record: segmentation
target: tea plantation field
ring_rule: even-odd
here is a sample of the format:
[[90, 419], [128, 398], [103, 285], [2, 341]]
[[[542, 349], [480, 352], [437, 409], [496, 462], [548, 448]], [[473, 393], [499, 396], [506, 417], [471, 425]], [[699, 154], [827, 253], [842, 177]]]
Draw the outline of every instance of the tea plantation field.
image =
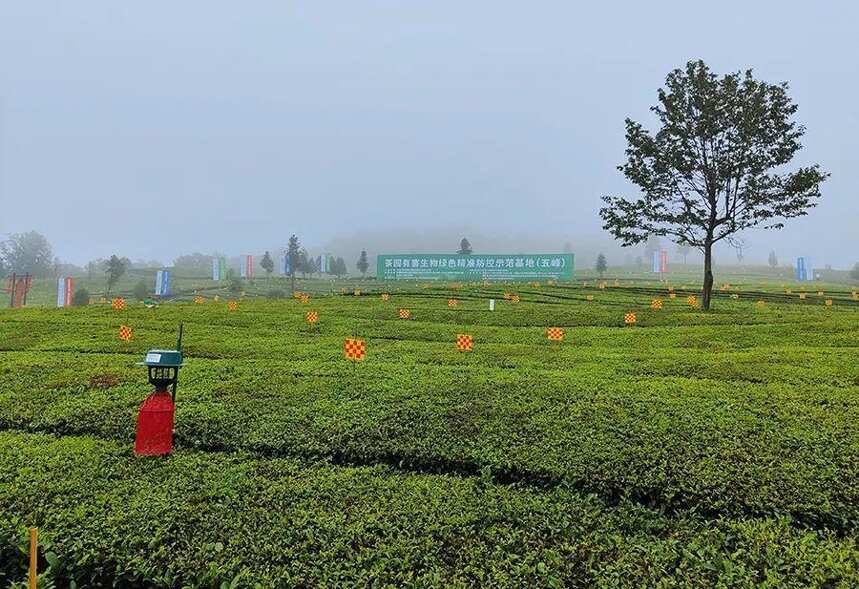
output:
[[[848, 289], [787, 293], [778, 285], [747, 285], [720, 291], [709, 314], [690, 306], [682, 288], [670, 299], [665, 285], [639, 282], [601, 289], [583, 285], [366, 288], [361, 294], [312, 295], [309, 301], [241, 299], [235, 312], [220, 302], [170, 302], [150, 309], [135, 303], [123, 312], [102, 304], [76, 309], [0, 309], [0, 586], [25, 578], [25, 529], [36, 525], [47, 543], [40, 564], [62, 586], [183, 587], [513, 586], [518, 587], [859, 587], [859, 303]], [[186, 363], [180, 375], [173, 455], [163, 458], [135, 458], [132, 453], [137, 409], [150, 390], [138, 362], [148, 348], [172, 347], [179, 322], [184, 322]], [[367, 359], [354, 365], [344, 358], [343, 340], [354, 335], [367, 340]], [[473, 352], [456, 351], [456, 334], [473, 335]], [[547, 327], [565, 328], [564, 341], [547, 340]], [[130, 343], [117, 338], [120, 323], [135, 329]], [[316, 327], [304, 321], [309, 309], [320, 314]], [[502, 298], [505, 290], [520, 297], [519, 303]], [[637, 314], [634, 325], [623, 324], [628, 312]], [[494, 313], [486, 309], [490, 297], [498, 299]]]

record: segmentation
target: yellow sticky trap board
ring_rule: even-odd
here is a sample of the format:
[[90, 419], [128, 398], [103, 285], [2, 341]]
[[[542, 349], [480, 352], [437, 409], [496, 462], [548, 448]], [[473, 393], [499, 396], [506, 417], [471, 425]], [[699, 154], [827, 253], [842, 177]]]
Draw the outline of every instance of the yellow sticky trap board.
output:
[[662, 309], [663, 305], [663, 301], [660, 299], [653, 299], [650, 305], [651, 309], [658, 310]]
[[564, 339], [565, 334], [563, 328], [553, 327], [549, 327], [547, 330], [547, 339], [554, 341], [560, 341]]
[[112, 308], [116, 310], [125, 310], [127, 306], [124, 298], [114, 298], [111, 302]]
[[447, 303], [448, 307], [452, 308], [457, 306], [458, 304], [458, 300], [456, 299], [448, 299]]
[[133, 337], [133, 331], [131, 327], [124, 325], [120, 325], [119, 332], [119, 339], [125, 341], [131, 341]]
[[758, 300], [756, 303], [757, 308], [764, 308], [765, 306], [765, 301], [761, 300]]
[[594, 296], [589, 294], [590, 295], [586, 295], [586, 300], [588, 301], [592, 301], [594, 300]]
[[399, 309], [398, 314], [400, 319], [406, 319], [410, 318], [411, 315], [410, 310], [406, 309]]
[[195, 296], [194, 301], [195, 304], [203, 304], [205, 303], [205, 299], [201, 296]]
[[457, 334], [456, 346], [458, 351], [472, 351], [473, 347], [473, 338], [471, 335], [463, 334]]
[[364, 339], [353, 339], [349, 338], [344, 341], [344, 354], [347, 359], [355, 361], [360, 361], [364, 359], [366, 352], [366, 344]]
[[629, 312], [624, 315], [624, 323], [627, 325], [635, 324], [637, 320], [636, 315], [635, 313]]
[[319, 318], [318, 316], [318, 312], [316, 311], [308, 311], [306, 315], [306, 321], [309, 323], [314, 324], [312, 323], [317, 323]]
[[690, 295], [687, 299], [687, 303], [691, 306], [693, 307], [697, 307], [697, 297], [693, 295]]
[[388, 301], [390, 297], [391, 296], [387, 293], [382, 293], [381, 295], [381, 299], [384, 301]]
[[833, 300], [831, 299], [826, 299], [825, 302], [825, 304], [827, 307], [831, 307], [833, 304]]
[[227, 307], [230, 312], [235, 311], [238, 309], [238, 305], [236, 301], [232, 300], [231, 300], [227, 302]]

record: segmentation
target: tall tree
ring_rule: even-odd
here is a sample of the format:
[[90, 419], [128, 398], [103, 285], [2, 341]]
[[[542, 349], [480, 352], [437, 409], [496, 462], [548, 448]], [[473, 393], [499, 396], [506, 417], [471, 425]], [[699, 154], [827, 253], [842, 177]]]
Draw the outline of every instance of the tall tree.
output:
[[775, 251], [774, 250], [769, 253], [768, 259], [768, 263], [770, 267], [775, 268], [778, 266], [778, 259]]
[[39, 277], [51, 275], [53, 260], [52, 248], [46, 238], [35, 230], [23, 233], [13, 234], [0, 244], [0, 255], [8, 272], [14, 272], [20, 274], [28, 274]]
[[294, 294], [295, 290], [295, 276], [300, 259], [301, 246], [298, 238], [294, 233], [289, 239], [286, 255], [289, 268], [289, 273], [291, 280], [291, 294]]
[[338, 278], [347, 274], [348, 272], [347, 266], [345, 261], [342, 257], [338, 257], [332, 261], [332, 271]]
[[361, 274], [363, 279], [369, 267], [368, 257], [366, 250], [362, 250], [358, 260], [356, 266], [358, 270]]
[[312, 273], [313, 268], [310, 259], [310, 257], [306, 249], [302, 248], [300, 249], [298, 258], [297, 269], [302, 274], [302, 278], [306, 278], [307, 273]]
[[264, 269], [267, 275], [267, 279], [269, 278], [274, 269], [274, 262], [271, 256], [269, 251], [265, 251], [264, 255], [260, 262], [261, 267]]
[[820, 196], [820, 185], [828, 176], [815, 164], [788, 172], [781, 170], [801, 148], [800, 140], [806, 129], [792, 120], [798, 106], [787, 95], [788, 84], [771, 84], [754, 79], [751, 71], [731, 73], [719, 78], [701, 61], [690, 61], [684, 69], [676, 69], [667, 76], [665, 86], [658, 93], [659, 104], [652, 108], [661, 126], [654, 135], [634, 120], [626, 119], [627, 162], [617, 168], [640, 189], [642, 196], [634, 200], [613, 196], [602, 197], [606, 205], [600, 212], [605, 228], [626, 247], [644, 241], [652, 233], [698, 248], [704, 255], [703, 308], [709, 310], [713, 283], [712, 262], [713, 245], [751, 227], [781, 228], [785, 219], [805, 215]]
[[607, 261], [605, 255], [599, 252], [596, 262], [595, 269], [599, 274], [601, 278], [602, 278], [607, 269]]
[[853, 267], [850, 272], [850, 277], [854, 280], [855, 280], [859, 281], [859, 262], [857, 262]]
[[460, 243], [459, 249], [456, 253], [463, 255], [469, 255], [473, 253], [471, 245], [467, 238], [463, 237]]
[[112, 289], [125, 273], [126, 269], [130, 262], [127, 258], [121, 258], [113, 254], [105, 263], [105, 272], [107, 276], [107, 295], [109, 296]]

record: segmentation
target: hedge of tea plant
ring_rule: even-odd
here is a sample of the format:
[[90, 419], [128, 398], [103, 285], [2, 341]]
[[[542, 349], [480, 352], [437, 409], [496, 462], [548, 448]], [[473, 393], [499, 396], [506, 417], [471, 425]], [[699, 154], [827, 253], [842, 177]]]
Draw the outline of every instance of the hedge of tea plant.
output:
[[[564, 287], [519, 288], [521, 303], [505, 302], [501, 288], [417, 289], [381, 300], [376, 292], [362, 296], [311, 297], [311, 301], [240, 301], [239, 311], [229, 312], [223, 304], [169, 304], [118, 312], [102, 306], [65, 310], [30, 309], [0, 312], [0, 430], [9, 431], [6, 444], [33, 439], [57, 452], [71, 452], [88, 469], [88, 454], [113, 457], [129, 487], [154, 494], [137, 469], [154, 462], [131, 459], [137, 407], [148, 392], [144, 370], [134, 365], [148, 348], [172, 346], [178, 322], [185, 322], [186, 367], [181, 371], [176, 428], [177, 454], [163, 464], [204, 464], [214, 473], [227, 464], [285, 465], [308, 476], [365, 476], [389, 490], [405, 480], [448, 487], [453, 480], [518, 501], [536, 501], [561, 511], [581, 501], [593, 503], [626, 534], [625, 522], [645, 513], [649, 521], [685, 531], [674, 542], [681, 555], [700, 545], [701, 568], [727, 566], [744, 583], [767, 580], [794, 542], [836, 542], [843, 559], [823, 565], [809, 556], [802, 562], [842, 580], [855, 573], [855, 541], [859, 510], [859, 369], [854, 364], [859, 312], [847, 291], [832, 308], [768, 292], [718, 300], [716, 312], [703, 314], [653, 285], [645, 288], [587, 289]], [[435, 562], [445, 550], [458, 555], [446, 568], [437, 562], [425, 577], [368, 576], [363, 565], [342, 573], [342, 583], [547, 584], [550, 578], [517, 576], [485, 554], [484, 539], [470, 537], [457, 549], [431, 543], [411, 550], [411, 565], [389, 560], [370, 546], [367, 558], [382, 571], [420, 572], [419, 562]], [[660, 576], [694, 586], [693, 579], [673, 568], [637, 562], [638, 544], [612, 547], [613, 530], [588, 550], [593, 576], [538, 560], [560, 584], [651, 584]], [[133, 584], [144, 580], [165, 586], [230, 582], [258, 560], [239, 555], [218, 560], [210, 575], [182, 575], [196, 565], [185, 559], [170, 570], [161, 558], [140, 567], [118, 545], [103, 552], [114, 567], [101, 570], [77, 562], [74, 574], [112, 580], [133, 569]], [[282, 577], [285, 566], [268, 578], [282, 584], [337, 584], [319, 571], [341, 571], [340, 565], [323, 556], [312, 576]], [[545, 528], [531, 525], [515, 543], [523, 558], [543, 558], [541, 545], [553, 536]], [[368, 360], [354, 367], [342, 358], [342, 338], [355, 335], [368, 339]], [[0, 490], [0, 507], [18, 520], [8, 531], [13, 539], [36, 509], [12, 509], [10, 495]], [[64, 537], [90, 541], [89, 531], [72, 533], [73, 523], [54, 524], [53, 554], [60, 554]], [[57, 463], [46, 456], [16, 453], [13, 464], [47, 470]], [[458, 353], [453, 345], [456, 333], [474, 334], [474, 352]], [[729, 550], [718, 532], [751, 525]], [[478, 504], [450, 505], [456, 514], [481, 519]], [[129, 344], [116, 338], [119, 321], [134, 326], [135, 338]], [[565, 327], [564, 342], [547, 341], [547, 326]], [[250, 526], [254, 516], [242, 503], [235, 525]], [[665, 551], [664, 537], [655, 531], [646, 550]], [[760, 555], [763, 530], [776, 535], [770, 551]], [[628, 557], [641, 571], [608, 572]], [[320, 313], [319, 325], [307, 326], [303, 316], [310, 307]], [[194, 466], [166, 468], [165, 476], [182, 477]], [[272, 481], [270, 468], [253, 479], [260, 489]], [[636, 327], [623, 327], [622, 314], [637, 312]], [[735, 552], [758, 555], [741, 565], [731, 560]], [[652, 297], [665, 298], [663, 310], [649, 309]], [[109, 484], [93, 467], [90, 484]], [[397, 319], [397, 308], [410, 308], [413, 319]], [[495, 313], [485, 310], [488, 296], [498, 298]], [[56, 489], [39, 499], [59, 500]], [[446, 306], [450, 296], [460, 300], [456, 308]], [[762, 310], [753, 303], [768, 296]]]

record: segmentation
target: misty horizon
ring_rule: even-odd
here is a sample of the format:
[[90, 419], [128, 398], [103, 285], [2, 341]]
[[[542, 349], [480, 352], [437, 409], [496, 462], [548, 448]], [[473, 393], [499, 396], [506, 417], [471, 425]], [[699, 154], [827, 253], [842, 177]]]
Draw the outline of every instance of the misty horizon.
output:
[[[859, 134], [859, 116], [853, 103], [858, 67], [850, 37], [859, 9], [852, 3], [819, 6], [814, 20], [783, 2], [753, 4], [711, 15], [702, 29], [687, 5], [578, 7], [553, 1], [534, 10], [512, 3], [353, 4], [259, 5], [254, 10], [232, 11], [204, 4], [130, 6], [101, 2], [88, 7], [13, 3], [0, 8], [0, 236], [32, 230], [45, 234], [59, 259], [80, 265], [112, 254], [165, 262], [192, 252], [254, 253], [283, 247], [294, 232], [309, 249], [342, 255], [351, 268], [359, 252], [454, 250], [447, 236], [470, 237], [477, 252], [559, 251], [569, 241], [580, 263], [603, 250], [612, 264], [640, 254], [640, 246], [624, 252], [600, 226], [600, 196], [637, 192], [615, 167], [624, 160], [624, 118], [630, 117], [654, 128], [649, 110], [669, 71], [701, 57], [719, 74], [753, 67], [756, 76], [770, 82], [787, 81], [799, 108], [796, 119], [808, 128], [794, 167], [817, 161], [831, 174], [817, 207], [779, 231], [744, 232], [745, 261], [763, 263], [772, 249], [784, 264], [806, 255], [817, 264], [849, 269], [859, 256], [846, 247], [857, 215], [852, 139]], [[732, 249], [723, 245], [716, 256], [733, 260]]]

